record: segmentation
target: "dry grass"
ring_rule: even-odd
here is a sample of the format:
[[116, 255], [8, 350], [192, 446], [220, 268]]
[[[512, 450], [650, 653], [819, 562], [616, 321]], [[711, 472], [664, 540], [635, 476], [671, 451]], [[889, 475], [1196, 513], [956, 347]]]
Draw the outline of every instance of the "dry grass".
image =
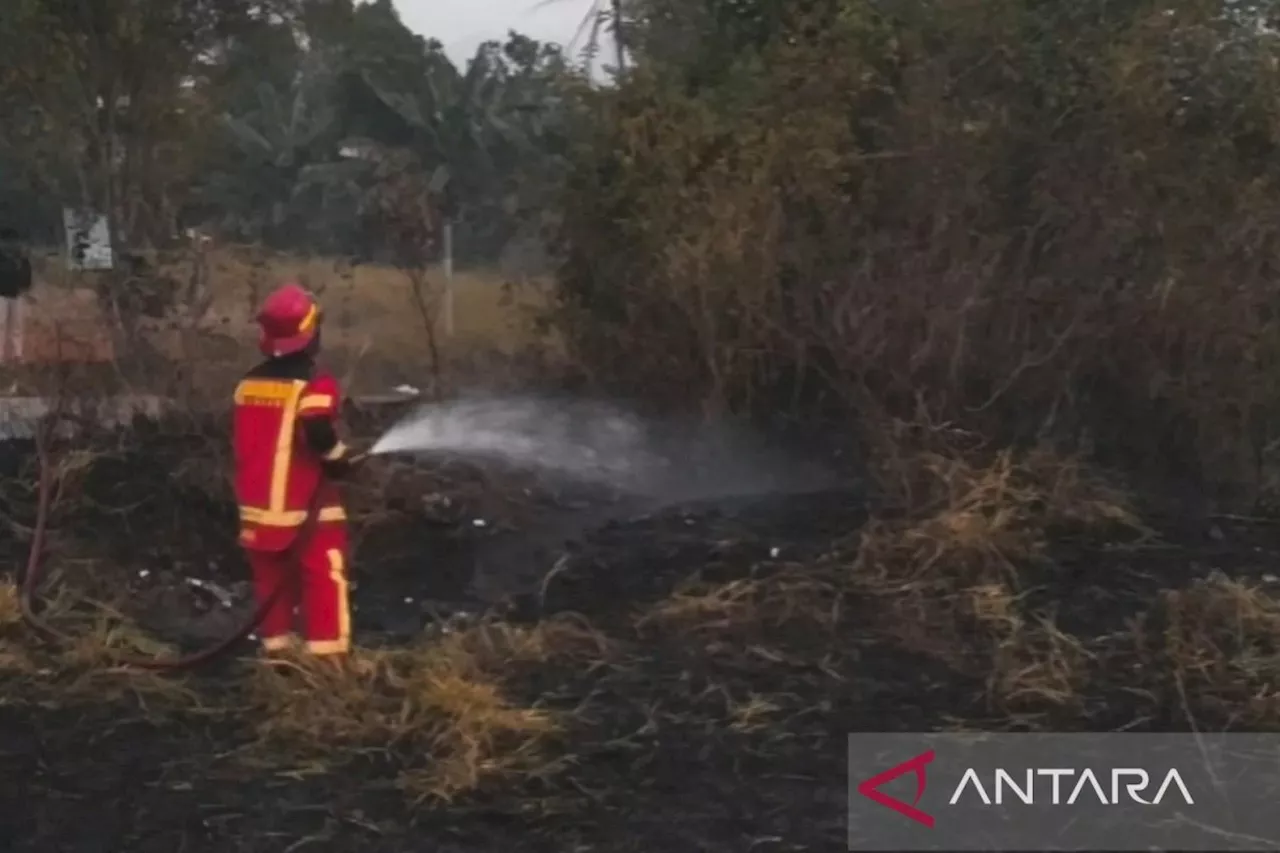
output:
[[250, 698], [262, 708], [261, 747], [290, 756], [317, 772], [365, 753], [390, 751], [415, 757], [413, 768], [403, 772], [400, 783], [413, 798], [448, 800], [502, 774], [547, 772], [556, 763], [542, 750], [546, 740], [558, 730], [557, 715], [545, 709], [519, 705], [504, 693], [502, 673], [513, 664], [542, 662], [562, 655], [591, 661], [609, 653], [607, 642], [588, 627], [576, 621], [552, 620], [530, 628], [488, 622], [406, 649], [355, 652], [349, 667], [339, 669], [324, 661], [298, 657], [256, 668], [250, 683]]
[[160, 711], [203, 708], [202, 699], [174, 674], [128, 666], [124, 662], [130, 660], [172, 657], [173, 649], [156, 641], [129, 619], [106, 605], [90, 604], [90, 613], [72, 606], [72, 596], [64, 592], [45, 603], [40, 619], [54, 624], [67, 642], [43, 641], [22, 621], [16, 584], [10, 582], [0, 585], [0, 677], [22, 679], [25, 697], [44, 697], [57, 702], [107, 702], [129, 697], [145, 709]]
[[758, 579], [743, 579], [717, 584], [694, 581], [684, 583], [667, 598], [646, 609], [636, 617], [635, 626], [640, 631], [673, 631], [685, 634], [716, 634], [753, 632], [765, 627], [801, 621], [813, 626], [832, 627], [839, 618], [838, 587], [814, 571], [795, 566], [793, 570]]
[[22, 620], [18, 586], [11, 579], [0, 583], [0, 676], [29, 672], [33, 666], [33, 661], [21, 638]]
[[[342, 337], [372, 336], [396, 344], [420, 343], [424, 333], [424, 321], [409, 273], [392, 267], [373, 264], [353, 264], [341, 259], [297, 256], [230, 244], [207, 253], [207, 288], [213, 300], [202, 324], [236, 335], [247, 328], [263, 297], [285, 279], [298, 279], [327, 301], [332, 329]], [[544, 305], [546, 282], [538, 279], [511, 280], [495, 270], [475, 269], [454, 272], [454, 344], [481, 343], [505, 348], [529, 341], [530, 330], [523, 312]], [[56, 316], [70, 328], [101, 328], [103, 316], [93, 291], [93, 274], [69, 274], [56, 258], [38, 263], [37, 284], [32, 293], [34, 319]], [[441, 268], [430, 268], [420, 275], [436, 331], [443, 336], [444, 275]], [[192, 257], [176, 256], [161, 265], [158, 271], [184, 284], [193, 262]]]
[[1064, 632], [1047, 616], [1037, 615], [1014, 617], [993, 649], [986, 695], [991, 705], [1008, 713], [1019, 714], [1026, 707], [1042, 708], [1046, 705], [1058, 706], [1079, 706], [1083, 699], [1081, 692], [1087, 681], [1094, 656], [1080, 639]]
[[21, 611], [18, 586], [13, 580], [6, 580], [0, 583], [0, 630], [7, 630], [19, 624], [21, 620]]
[[742, 702], [730, 702], [728, 712], [731, 721], [730, 728], [736, 732], [749, 733], [768, 730], [777, 720], [783, 706], [767, 696], [752, 694]]
[[1018, 562], [1041, 558], [1050, 529], [1120, 526], [1136, 531], [1144, 529], [1124, 493], [1088, 471], [1080, 460], [1039, 449], [1021, 456], [1006, 449], [985, 460], [927, 452], [909, 460], [898, 481], [912, 485], [902, 491], [909, 499], [910, 516], [904, 520], [874, 521], [863, 531], [855, 572], [863, 583], [878, 585], [907, 584], [930, 578], [946, 578], [949, 582], [1004, 583], [1017, 588]]
[[[545, 300], [545, 282], [530, 282], [516, 288], [495, 271], [470, 269], [453, 275], [453, 335], [445, 329], [445, 286], [442, 270], [432, 269], [410, 274], [384, 265], [349, 265], [346, 261], [264, 254], [244, 248], [224, 248], [209, 257], [212, 305], [201, 325], [224, 335], [223, 352], [254, 352], [252, 318], [263, 297], [283, 279], [298, 278], [325, 303], [325, 358], [358, 389], [364, 383], [374, 391], [384, 391], [388, 383], [407, 382], [421, 388], [428, 380], [436, 355], [449, 364], [490, 352], [509, 356], [545, 341], [532, 332], [531, 315]], [[168, 351], [190, 356], [189, 345], [169, 334]]]
[[[453, 283], [453, 335], [445, 334], [445, 281], [439, 268], [412, 274], [387, 266], [351, 264], [342, 260], [290, 256], [249, 247], [227, 246], [208, 252], [203, 287], [207, 295], [194, 310], [185, 291], [192, 278], [194, 255], [177, 255], [159, 263], [159, 274], [169, 276], [180, 291], [170, 312], [162, 319], [144, 318], [139, 331], [146, 341], [173, 364], [123, 367], [108, 353], [72, 350], [62, 356], [76, 362], [75, 371], [87, 374], [86, 384], [93, 388], [109, 381], [136, 390], [172, 394], [197, 388], [226, 388], [257, 356], [253, 316], [266, 294], [285, 279], [298, 278], [317, 293], [326, 307], [326, 359], [357, 393], [384, 392], [388, 385], [406, 382], [428, 390], [436, 371], [491, 356], [509, 360], [516, 354], [558, 353], [558, 342], [534, 331], [533, 314], [545, 304], [547, 281], [511, 282], [494, 270], [457, 271]], [[31, 314], [33, 343], [46, 340], [52, 327], [73, 343], [85, 340], [108, 346], [102, 330], [109, 327], [95, 292], [93, 274], [69, 274], [55, 258], [39, 263]]]
[[99, 605], [86, 618], [56, 603], [47, 613], [70, 640], [64, 644], [41, 644], [22, 624], [13, 583], [0, 588], [0, 675], [21, 680], [23, 697], [69, 704], [129, 699], [145, 713], [191, 712], [243, 716], [256, 721], [258, 739], [245, 760], [275, 772], [326, 772], [364, 756], [395, 755], [404, 767], [398, 783], [413, 800], [448, 800], [505, 775], [551, 773], [561, 763], [544, 749], [561, 726], [558, 712], [521, 703], [509, 696], [504, 682], [514, 666], [565, 659], [589, 663], [606, 661], [614, 652], [609, 641], [580, 619], [563, 617], [524, 627], [489, 619], [406, 648], [354, 651], [346, 668], [302, 653], [265, 663], [252, 661], [244, 695], [234, 691], [215, 700], [201, 694], [178, 674], [126, 666], [125, 659], [169, 657], [174, 653], [109, 607]]
[[208, 322], [246, 340], [251, 334], [251, 318], [262, 298], [283, 279], [297, 277], [321, 297], [328, 309], [327, 340], [334, 349], [343, 350], [350, 359], [365, 349], [427, 357], [427, 328], [435, 334], [442, 348], [451, 351], [481, 348], [511, 352], [535, 341], [526, 314], [543, 303], [545, 283], [533, 282], [515, 288], [497, 272], [474, 270], [456, 272], [453, 280], [454, 335], [444, 335], [444, 278], [441, 269], [428, 270], [421, 279], [423, 303], [416, 298], [414, 277], [394, 268], [375, 265], [352, 265], [340, 260], [267, 255], [244, 249], [224, 249], [213, 254], [210, 261], [210, 284], [214, 298]]
[[115, 669], [134, 659], [163, 659], [173, 657], [176, 653], [174, 647], [156, 640], [120, 612], [102, 603], [92, 603], [93, 612], [88, 618], [77, 620], [81, 626], [71, 634], [73, 641], [62, 650], [61, 662], [71, 668]]
[[881, 628], [907, 648], [930, 655], [986, 679], [988, 701], [1010, 711], [1029, 704], [1074, 702], [1091, 656], [1077, 639], [1060, 631], [1046, 615], [1026, 612], [1023, 569], [1042, 560], [1054, 532], [1116, 528], [1146, 532], [1125, 494], [1075, 460], [1040, 449], [1021, 455], [1005, 450], [984, 459], [973, 453], [946, 455], [931, 451], [908, 457], [895, 472], [896, 493], [909, 510], [899, 517], [874, 519], [861, 531], [849, 579], [853, 588], [875, 600]]
[[1259, 587], [1249, 586], [1217, 574], [1186, 589], [1166, 592], [1148, 623], [1163, 623], [1163, 658], [1149, 663], [1169, 670], [1186, 706], [1188, 696], [1244, 724], [1271, 728], [1280, 722], [1280, 693], [1275, 686], [1280, 678], [1280, 599]]
[[793, 566], [770, 576], [719, 583], [688, 582], [638, 616], [637, 629], [714, 639], [709, 648], [723, 649], [735, 635], [759, 637], [759, 629], [799, 622], [828, 631], [834, 630], [855, 598], [865, 603], [875, 628], [911, 651], [925, 653], [984, 681], [989, 706], [1008, 712], [1078, 703], [1093, 657], [1080, 640], [1060, 630], [1048, 615], [1028, 610], [1022, 569], [1043, 559], [1052, 536], [1058, 531], [1102, 528], [1146, 532], [1124, 493], [1074, 460], [1040, 450], [1021, 455], [1006, 451], [983, 459], [976, 454], [919, 453], [906, 456], [892, 471], [891, 490], [911, 511], [874, 519], [866, 525], [850, 549], [840, 547], [818, 565]]

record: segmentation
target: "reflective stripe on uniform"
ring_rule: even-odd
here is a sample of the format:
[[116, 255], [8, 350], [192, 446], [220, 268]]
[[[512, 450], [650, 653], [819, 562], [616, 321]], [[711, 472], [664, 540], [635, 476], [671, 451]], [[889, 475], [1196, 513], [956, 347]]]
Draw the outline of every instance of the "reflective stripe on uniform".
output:
[[312, 654], [319, 656], [349, 653], [350, 649], [350, 644], [349, 640], [329, 640], [327, 641], [310, 641], [306, 643], [306, 650]]
[[302, 397], [298, 407], [299, 414], [314, 411], [326, 411], [333, 407], [334, 403], [334, 399], [332, 395], [324, 394], [310, 394]]
[[294, 634], [285, 634], [280, 636], [268, 637], [264, 637], [261, 642], [263, 649], [268, 652], [281, 651], [291, 648], [296, 644], [297, 639]]
[[327, 452], [323, 455], [323, 459], [327, 461], [335, 461], [340, 459], [348, 452], [348, 448], [343, 442], [339, 441]]
[[270, 488], [269, 509], [273, 512], [285, 512], [288, 483], [293, 454], [293, 446], [295, 427], [298, 410], [298, 401], [306, 387], [306, 383], [302, 381], [290, 382], [290, 394], [281, 417], [274, 456]]
[[339, 549], [329, 549], [326, 554], [330, 567], [330, 577], [337, 587], [338, 591], [338, 607], [339, 639], [345, 644], [349, 644], [351, 633], [349, 602], [349, 591], [345, 563], [345, 556], [343, 551]]
[[271, 380], [257, 380], [252, 379], [242, 381], [237, 387], [235, 393], [235, 402], [239, 405], [284, 405], [296, 392], [295, 383]]
[[[265, 527], [297, 527], [304, 523], [307, 517], [307, 510], [285, 511], [273, 511], [268, 509], [246, 506], [239, 506], [240, 521]], [[317, 521], [322, 522], [342, 521], [348, 519], [345, 510], [342, 506], [331, 506], [320, 509], [317, 515]]]
[[326, 550], [326, 557], [329, 567], [328, 577], [334, 586], [334, 603], [338, 638], [331, 640], [315, 640], [307, 642], [306, 646], [309, 652], [316, 655], [337, 654], [348, 652], [350, 647], [351, 631], [349, 604], [349, 593], [344, 554], [342, 550], [334, 548]]

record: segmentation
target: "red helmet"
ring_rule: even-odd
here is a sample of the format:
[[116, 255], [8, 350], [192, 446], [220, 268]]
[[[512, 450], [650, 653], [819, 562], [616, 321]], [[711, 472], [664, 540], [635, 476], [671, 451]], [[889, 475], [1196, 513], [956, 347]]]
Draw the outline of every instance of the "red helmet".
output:
[[271, 358], [299, 352], [307, 348], [316, 337], [321, 317], [321, 308], [309, 292], [296, 282], [290, 281], [281, 286], [266, 298], [257, 317], [261, 329], [260, 348], [264, 354]]

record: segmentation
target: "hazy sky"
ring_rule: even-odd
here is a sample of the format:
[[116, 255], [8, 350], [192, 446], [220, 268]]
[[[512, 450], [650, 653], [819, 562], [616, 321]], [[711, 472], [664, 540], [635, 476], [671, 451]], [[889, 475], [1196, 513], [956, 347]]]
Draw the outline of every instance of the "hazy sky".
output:
[[593, 5], [593, 0], [551, 0], [540, 6], [543, 0], [394, 0], [403, 21], [412, 30], [426, 37], [440, 39], [454, 63], [462, 65], [473, 56], [477, 45], [486, 40], [503, 38], [509, 28], [539, 40], [565, 44], [573, 38], [579, 24]]

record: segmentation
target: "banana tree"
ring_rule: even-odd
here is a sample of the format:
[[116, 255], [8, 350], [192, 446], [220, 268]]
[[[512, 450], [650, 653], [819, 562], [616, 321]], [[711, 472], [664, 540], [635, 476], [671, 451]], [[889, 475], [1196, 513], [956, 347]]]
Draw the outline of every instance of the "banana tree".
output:
[[438, 179], [441, 166], [447, 171], [449, 196], [458, 205], [451, 217], [458, 222], [461, 248], [488, 253], [500, 246], [509, 235], [512, 211], [518, 207], [519, 175], [546, 154], [553, 124], [549, 119], [558, 107], [550, 81], [563, 67], [554, 51], [545, 51], [533, 41], [516, 36], [504, 46], [492, 41], [481, 46], [464, 71], [459, 71], [438, 51], [428, 55], [427, 72], [421, 80], [407, 82], [387, 75], [382, 66], [373, 63], [359, 69], [359, 80], [375, 98], [400, 119], [408, 134], [407, 146]]
[[221, 228], [242, 237], [276, 242], [298, 237], [309, 193], [318, 189], [331, 195], [343, 184], [338, 175], [317, 172], [312, 166], [336, 160], [338, 117], [330, 101], [331, 78], [323, 55], [308, 55], [291, 85], [284, 91], [269, 83], [258, 85], [254, 105], [238, 115], [224, 114], [222, 123], [231, 146], [222, 168], [211, 171], [205, 182], [205, 203], [222, 211]]

